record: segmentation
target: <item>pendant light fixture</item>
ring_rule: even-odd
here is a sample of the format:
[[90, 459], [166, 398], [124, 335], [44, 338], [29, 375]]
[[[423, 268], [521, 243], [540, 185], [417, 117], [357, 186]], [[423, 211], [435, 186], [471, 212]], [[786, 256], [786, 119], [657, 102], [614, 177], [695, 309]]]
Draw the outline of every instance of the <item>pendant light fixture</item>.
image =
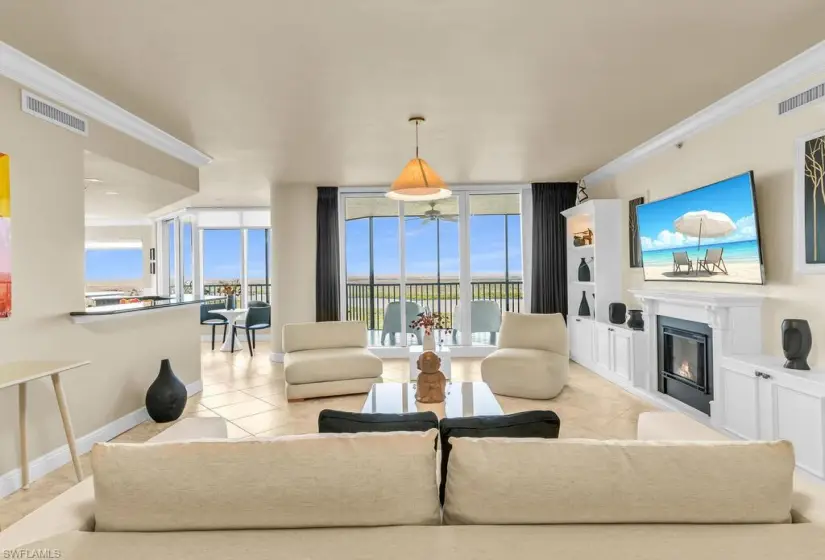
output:
[[415, 158], [409, 161], [396, 180], [392, 183], [391, 188], [386, 194], [388, 198], [405, 201], [418, 201], [435, 200], [450, 197], [452, 193], [442, 179], [423, 159], [419, 158], [418, 133], [418, 126], [426, 120], [422, 116], [413, 116], [408, 120], [416, 126], [416, 149]]

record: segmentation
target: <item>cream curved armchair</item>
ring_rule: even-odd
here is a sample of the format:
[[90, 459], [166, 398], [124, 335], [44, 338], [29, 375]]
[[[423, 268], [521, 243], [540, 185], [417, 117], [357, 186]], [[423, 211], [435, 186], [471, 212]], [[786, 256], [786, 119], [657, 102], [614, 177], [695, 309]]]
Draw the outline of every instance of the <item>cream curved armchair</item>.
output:
[[536, 399], [552, 399], [560, 393], [568, 381], [569, 369], [568, 340], [566, 324], [561, 314], [524, 314], [504, 312], [499, 339], [498, 348], [481, 362], [482, 379], [496, 395]]

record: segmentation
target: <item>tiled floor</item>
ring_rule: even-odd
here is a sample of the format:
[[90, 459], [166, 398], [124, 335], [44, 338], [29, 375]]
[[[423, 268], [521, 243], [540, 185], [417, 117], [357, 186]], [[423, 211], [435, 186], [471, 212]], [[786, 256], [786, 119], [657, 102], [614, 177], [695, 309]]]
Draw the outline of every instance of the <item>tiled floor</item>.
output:
[[[318, 412], [326, 407], [359, 412], [366, 395], [326, 398], [288, 404], [285, 397], [282, 365], [269, 362], [269, 353], [263, 343], [252, 360], [247, 353], [211, 352], [208, 345], [203, 346], [202, 373], [204, 387], [202, 393], [190, 398], [183, 416], [220, 416], [227, 420], [230, 438], [237, 439], [265, 436], [316, 432]], [[642, 412], [655, 407], [629, 394], [602, 378], [575, 364], [571, 364], [571, 382], [557, 398], [545, 402], [504, 397], [497, 397], [505, 413], [541, 409], [553, 409], [561, 419], [561, 438], [629, 439], [635, 436], [637, 417]], [[71, 464], [67, 465], [32, 483], [30, 490], [17, 492], [0, 501], [0, 530], [69, 488], [75, 482]], [[480, 381], [480, 360], [453, 358], [452, 375], [454, 381]], [[170, 426], [146, 422], [118, 436], [114, 441], [127, 442], [143, 442]], [[384, 380], [391, 382], [409, 381], [408, 360], [384, 360]], [[85, 473], [91, 473], [88, 454], [81, 457]]]

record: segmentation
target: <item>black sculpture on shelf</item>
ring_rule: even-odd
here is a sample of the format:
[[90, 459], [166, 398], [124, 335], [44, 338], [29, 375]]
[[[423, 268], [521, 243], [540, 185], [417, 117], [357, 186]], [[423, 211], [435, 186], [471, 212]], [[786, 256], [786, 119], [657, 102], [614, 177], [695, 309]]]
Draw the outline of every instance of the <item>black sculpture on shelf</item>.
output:
[[784, 319], [781, 326], [783, 351], [786, 359], [785, 368], [797, 370], [810, 370], [807, 359], [812, 346], [812, 335], [808, 321], [800, 319]]
[[624, 324], [626, 319], [627, 313], [626, 305], [623, 303], [618, 302], [614, 303], [609, 303], [609, 321], [613, 324]]
[[171, 368], [169, 359], [162, 359], [159, 374], [146, 393], [145, 403], [148, 414], [156, 423], [164, 423], [176, 420], [182, 415], [187, 399], [187, 393], [185, 385], [176, 377]]
[[582, 257], [581, 262], [578, 267], [578, 282], [591, 282], [591, 274], [590, 269], [584, 257]]
[[590, 316], [590, 309], [589, 305], [587, 301], [586, 293], [584, 290], [582, 293], [582, 299], [579, 307], [578, 314], [579, 316], [588, 317]]
[[644, 321], [642, 315], [642, 310], [629, 310], [628, 315], [627, 326], [634, 330], [644, 330]]

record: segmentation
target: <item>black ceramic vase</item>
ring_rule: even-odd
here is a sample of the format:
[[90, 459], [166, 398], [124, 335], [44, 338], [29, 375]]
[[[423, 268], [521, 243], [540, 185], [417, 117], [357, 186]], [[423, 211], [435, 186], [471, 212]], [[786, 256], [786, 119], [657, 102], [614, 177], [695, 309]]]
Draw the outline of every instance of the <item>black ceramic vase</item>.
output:
[[187, 401], [187, 393], [185, 385], [173, 374], [169, 359], [162, 359], [159, 374], [147, 391], [145, 402], [148, 414], [156, 423], [164, 423], [176, 420], [181, 416]]
[[591, 282], [591, 274], [590, 269], [585, 260], [585, 258], [581, 258], [581, 262], [578, 268], [578, 282]]
[[642, 317], [642, 310], [629, 310], [628, 315], [627, 326], [634, 330], [644, 330], [644, 321]]
[[627, 316], [627, 311], [625, 303], [615, 302], [617, 303], [609, 303], [609, 321], [613, 324], [624, 324]]
[[584, 290], [582, 293], [582, 299], [579, 307], [578, 314], [580, 316], [590, 316], [590, 309], [589, 305], [587, 301], [586, 293]]
[[809, 324], [806, 320], [798, 319], [784, 319], [781, 326], [782, 336], [782, 344], [784, 355], [786, 359], [785, 368], [797, 370], [810, 370], [807, 359], [812, 346], [812, 335]]

